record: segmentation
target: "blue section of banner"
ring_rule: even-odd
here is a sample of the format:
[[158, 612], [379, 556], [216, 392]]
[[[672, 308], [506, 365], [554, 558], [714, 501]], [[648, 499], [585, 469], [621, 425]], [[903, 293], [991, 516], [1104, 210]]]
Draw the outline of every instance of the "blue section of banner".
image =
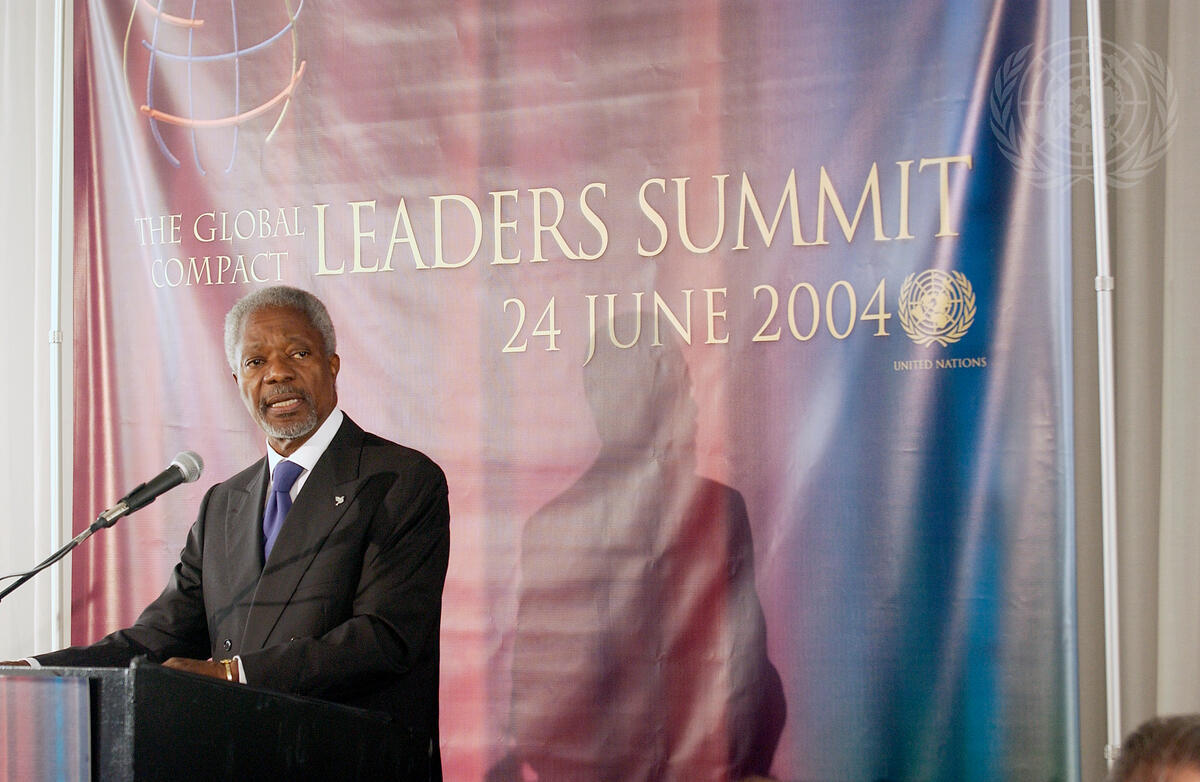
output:
[[[759, 549], [769, 552], [763, 597], [772, 636], [781, 632], [789, 715], [781, 752], [793, 752], [799, 778], [961, 780], [1076, 778], [1072, 497], [1069, 317], [1069, 189], [1042, 185], [1003, 154], [995, 130], [1017, 75], [1004, 82], [1000, 64], [1021, 48], [1044, 49], [1068, 35], [1065, 5], [1028, 3], [1000, 8], [929, 3], [898, 9], [858, 3], [828, 29], [875, 44], [862, 62], [850, 52], [831, 79], [846, 86], [840, 103], [817, 100], [822, 80], [807, 80], [794, 105], [840, 107], [842, 121], [807, 126], [795, 139], [828, 167], [848, 212], [863, 189], [865, 159], [880, 161], [880, 191], [896, 193], [901, 175], [883, 170], [907, 150], [937, 150], [946, 163], [951, 229], [930, 209], [932, 172], [941, 163], [912, 162], [910, 217], [924, 196], [923, 224], [909, 223], [915, 238], [901, 238], [902, 208], [883, 197], [884, 229], [892, 244], [844, 243], [834, 226], [826, 256], [802, 267], [823, 309], [807, 355], [786, 368], [745, 351], [735, 398], [755, 397], [765, 376], [795, 393], [752, 433], [743, 431], [742, 473], [731, 482], [747, 491]], [[1070, 118], [1064, 116], [1068, 62], [1035, 76], [1049, 89], [1021, 108], [1043, 111], [1034, 138], [1051, 165], [1066, 166]], [[904, 293], [927, 270], [969, 283], [929, 292], [956, 302], [939, 312], [961, 323], [949, 341], [920, 343], [919, 311], [920, 301]], [[854, 316], [827, 291], [856, 291], [859, 314], [882, 314], [863, 301], [884, 279], [888, 339], [832, 342], [828, 313], [850, 325]], [[758, 274], [795, 275], [795, 252], [765, 254]], [[762, 486], [761, 469], [787, 465], [788, 487]], [[782, 37], [803, 39], [802, 12]], [[844, 128], [853, 131], [836, 140], [820, 138]], [[808, 335], [808, 289], [801, 331]], [[857, 230], [870, 235], [866, 212]], [[855, 328], [876, 327], [862, 317]], [[857, 167], [839, 164], [844, 153]]]

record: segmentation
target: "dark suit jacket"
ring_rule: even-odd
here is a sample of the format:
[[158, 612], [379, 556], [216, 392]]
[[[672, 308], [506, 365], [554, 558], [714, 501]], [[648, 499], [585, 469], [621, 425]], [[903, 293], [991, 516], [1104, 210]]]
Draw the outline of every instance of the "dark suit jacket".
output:
[[296, 498], [265, 567], [261, 560], [261, 523], [267, 479], [266, 458], [208, 491], [167, 587], [130, 628], [115, 632], [90, 647], [76, 647], [36, 657], [43, 665], [124, 665], [140, 654], [160, 662], [172, 656], [221, 659], [240, 654], [248, 684], [283, 692], [308, 695], [390, 713], [411, 736], [436, 754], [440, 609], [449, 549], [449, 515], [445, 477], [438, 466], [421, 453], [365, 432], [347, 417]]

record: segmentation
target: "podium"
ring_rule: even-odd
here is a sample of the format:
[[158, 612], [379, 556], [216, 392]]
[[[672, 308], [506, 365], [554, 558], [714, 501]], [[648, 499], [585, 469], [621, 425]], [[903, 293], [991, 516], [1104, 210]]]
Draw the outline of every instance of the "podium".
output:
[[82, 668], [2, 669], [0, 676], [0, 731], [5, 745], [0, 753], [0, 777], [36, 780], [252, 780], [409, 779], [408, 766], [414, 760], [404, 734], [386, 715], [304, 697], [285, 695], [199, 676], [136, 661], [128, 668]]

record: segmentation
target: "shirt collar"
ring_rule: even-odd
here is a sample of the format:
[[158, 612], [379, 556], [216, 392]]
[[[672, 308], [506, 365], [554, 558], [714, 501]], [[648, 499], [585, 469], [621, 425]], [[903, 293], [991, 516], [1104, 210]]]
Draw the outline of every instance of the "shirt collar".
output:
[[272, 476], [276, 465], [285, 458], [290, 461], [301, 466], [306, 471], [311, 471], [331, 442], [343, 422], [344, 416], [340, 408], [335, 407], [322, 424], [315, 430], [311, 436], [290, 455], [285, 457], [277, 453], [268, 441], [267, 454], [269, 471]]

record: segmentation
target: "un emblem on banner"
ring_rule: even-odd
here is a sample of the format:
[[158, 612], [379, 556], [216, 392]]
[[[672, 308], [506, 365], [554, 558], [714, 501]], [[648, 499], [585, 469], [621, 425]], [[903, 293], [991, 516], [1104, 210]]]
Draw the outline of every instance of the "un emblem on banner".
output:
[[943, 347], [959, 341], [972, 325], [976, 312], [976, 300], [971, 284], [962, 273], [929, 269], [917, 274], [909, 274], [901, 287], [898, 304], [898, 317], [907, 335], [918, 345], [927, 345], [935, 342]]
[[[1088, 40], [1077, 36], [1036, 50], [1031, 43], [1007, 57], [996, 72], [990, 99], [990, 125], [1002, 154], [1038, 186], [1062, 186], [1092, 179], [1092, 140]], [[1101, 81], [1104, 99], [1104, 126], [1109, 182], [1117, 188], [1130, 187], [1144, 178], [1165, 154], [1177, 125], [1177, 90], [1164, 58], [1137, 43], [1129, 50], [1105, 40], [1101, 47]]]

